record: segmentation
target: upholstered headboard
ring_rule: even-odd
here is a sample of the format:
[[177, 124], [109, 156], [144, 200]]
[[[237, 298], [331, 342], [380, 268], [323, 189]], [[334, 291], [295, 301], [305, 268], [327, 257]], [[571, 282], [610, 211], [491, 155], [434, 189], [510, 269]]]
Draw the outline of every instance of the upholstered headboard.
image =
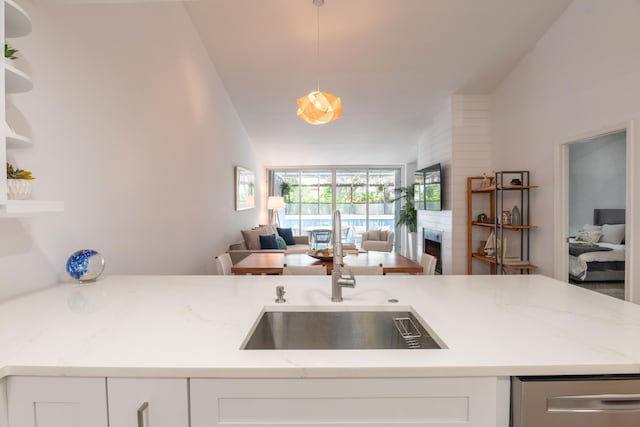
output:
[[625, 224], [625, 209], [594, 209], [593, 220], [593, 225], [614, 224]]

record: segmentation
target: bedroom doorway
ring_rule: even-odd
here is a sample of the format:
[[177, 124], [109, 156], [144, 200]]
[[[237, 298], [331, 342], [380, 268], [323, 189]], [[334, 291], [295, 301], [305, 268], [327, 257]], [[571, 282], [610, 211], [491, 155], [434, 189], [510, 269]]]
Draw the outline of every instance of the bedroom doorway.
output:
[[561, 221], [555, 223], [561, 226], [556, 231], [558, 238], [557, 248], [559, 264], [556, 269], [556, 278], [584, 288], [622, 299], [630, 300], [630, 281], [632, 265], [626, 245], [629, 234], [627, 224], [632, 216], [629, 211], [631, 194], [630, 171], [631, 149], [627, 127], [620, 127], [594, 135], [576, 139], [560, 146], [560, 170], [559, 201]]

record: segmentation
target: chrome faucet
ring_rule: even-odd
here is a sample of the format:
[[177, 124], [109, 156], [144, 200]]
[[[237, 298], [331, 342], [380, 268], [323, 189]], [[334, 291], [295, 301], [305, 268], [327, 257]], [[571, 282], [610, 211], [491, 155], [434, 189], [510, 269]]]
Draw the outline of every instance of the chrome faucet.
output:
[[333, 250], [332, 290], [332, 295], [331, 300], [334, 302], [342, 302], [342, 287], [354, 288], [356, 283], [355, 277], [352, 273], [346, 277], [342, 275], [343, 248], [342, 245], [341, 220], [341, 215], [340, 211], [336, 209], [333, 214], [333, 228], [332, 232]]

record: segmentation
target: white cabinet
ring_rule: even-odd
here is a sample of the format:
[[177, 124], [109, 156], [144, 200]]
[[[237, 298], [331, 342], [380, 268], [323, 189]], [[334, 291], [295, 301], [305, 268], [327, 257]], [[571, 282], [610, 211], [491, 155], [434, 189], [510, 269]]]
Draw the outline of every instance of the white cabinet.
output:
[[188, 383], [186, 379], [159, 379], [137, 378], [108, 378], [107, 383], [109, 406], [109, 427], [189, 427]]
[[[426, 378], [266, 379], [185, 379], [30, 377], [7, 377], [8, 413], [9, 427], [209, 427], [232, 425], [237, 427], [284, 426], [327, 426], [374, 425], [378, 427], [404, 426], [429, 426], [504, 427], [508, 426], [509, 378]], [[0, 405], [0, 427], [2, 409]]]
[[505, 393], [508, 400], [508, 390], [502, 386], [502, 379], [494, 378], [392, 378], [388, 379], [191, 379], [191, 427], [210, 427], [228, 425], [239, 427], [251, 427], [285, 425], [324, 426], [374, 425], [379, 427], [400, 426], [425, 426], [436, 427], [451, 426], [484, 427], [507, 426], [509, 413], [499, 409], [504, 406]]
[[7, 379], [8, 410], [9, 427], [189, 427], [188, 379], [108, 378], [74, 378], [13, 376]]
[[107, 427], [106, 385], [105, 378], [34, 377], [23, 377], [19, 376], [7, 378], [8, 411], [9, 427]]

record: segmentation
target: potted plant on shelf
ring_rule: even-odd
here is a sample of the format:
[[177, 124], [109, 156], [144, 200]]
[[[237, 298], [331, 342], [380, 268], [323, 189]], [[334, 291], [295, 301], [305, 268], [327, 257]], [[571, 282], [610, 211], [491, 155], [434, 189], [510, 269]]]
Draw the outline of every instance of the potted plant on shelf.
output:
[[18, 58], [16, 54], [20, 51], [17, 50], [6, 43], [4, 44], [5, 48], [5, 55], [4, 53], [5, 60], [5, 64], [10, 64], [10, 63]]
[[397, 225], [400, 226], [405, 226], [407, 233], [407, 252], [408, 257], [414, 259], [415, 257], [417, 226], [417, 211], [415, 207], [415, 190], [414, 186], [408, 186], [395, 189], [396, 194], [398, 195], [392, 202], [405, 200], [401, 208], [400, 207]]
[[8, 162], [6, 163], [7, 177], [7, 189], [8, 199], [13, 200], [22, 200], [30, 198], [32, 187], [32, 180], [35, 179], [30, 171], [15, 168]]

